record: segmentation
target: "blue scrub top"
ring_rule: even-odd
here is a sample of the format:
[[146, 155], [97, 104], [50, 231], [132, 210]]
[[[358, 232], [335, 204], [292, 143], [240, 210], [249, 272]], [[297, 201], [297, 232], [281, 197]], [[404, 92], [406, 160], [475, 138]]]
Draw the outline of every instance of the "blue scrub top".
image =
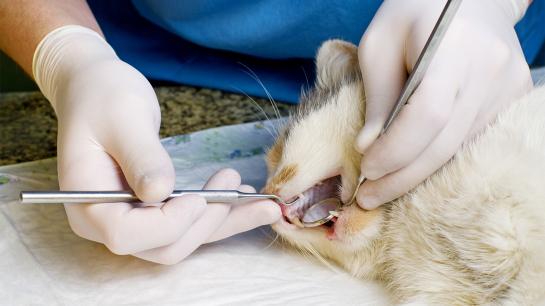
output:
[[[275, 100], [296, 103], [301, 90], [314, 82], [314, 56], [321, 43], [330, 38], [340, 38], [357, 44], [382, 1], [378, 0], [205, 0], [122, 0], [114, 1], [88, 0], [89, 4], [107, 39], [120, 58], [132, 65], [150, 79], [219, 89], [263, 97], [268, 96], [265, 87]], [[527, 60], [531, 63], [537, 59], [545, 37], [545, 0], [534, 0], [523, 19], [517, 24], [516, 29]]]

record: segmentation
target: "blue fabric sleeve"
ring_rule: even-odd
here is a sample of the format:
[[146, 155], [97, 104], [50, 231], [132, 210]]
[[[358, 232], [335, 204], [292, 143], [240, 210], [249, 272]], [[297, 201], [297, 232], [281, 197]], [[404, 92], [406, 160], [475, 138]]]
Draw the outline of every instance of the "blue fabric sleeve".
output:
[[[302, 89], [314, 81], [314, 55], [321, 42], [329, 38], [341, 38], [357, 43], [381, 2], [380, 0], [317, 0], [313, 1], [271, 0], [260, 1], [246, 0], [196, 0], [176, 1], [168, 0], [146, 1], [111, 1], [89, 0], [89, 4], [109, 42], [115, 49], [119, 57], [132, 65], [150, 79], [214, 88], [262, 97], [267, 97], [264, 86], [273, 98], [282, 101], [296, 103]], [[354, 14], [355, 10], [344, 9], [349, 4], [360, 9], [358, 15]], [[345, 5], [331, 5], [336, 3], [345, 3]]]
[[[106, 37], [120, 58], [132, 65], [150, 79], [219, 89], [261, 97], [267, 97], [266, 89], [275, 100], [296, 103], [302, 88], [310, 85], [314, 78], [314, 55], [321, 42], [329, 38], [340, 38], [357, 43], [380, 5], [381, 0], [260, 0], [187, 0], [183, 1], [167, 0], [120, 0], [116, 1], [90, 0], [88, 2]], [[534, 0], [523, 19], [515, 27], [529, 64], [539, 59], [539, 52], [545, 40], [545, 0]]]
[[545, 61], [545, 54], [540, 52], [545, 45], [545, 0], [534, 0], [528, 9], [524, 17], [515, 27], [518, 36], [526, 58], [530, 65], [536, 65]]

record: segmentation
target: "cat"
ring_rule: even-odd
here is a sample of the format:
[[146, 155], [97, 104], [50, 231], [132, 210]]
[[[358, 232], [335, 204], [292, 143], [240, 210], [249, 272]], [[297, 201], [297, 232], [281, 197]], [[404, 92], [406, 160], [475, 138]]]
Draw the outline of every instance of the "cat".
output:
[[[357, 46], [340, 40], [328, 40], [319, 48], [316, 59], [317, 80], [313, 89], [302, 96], [300, 105], [291, 116], [267, 154], [268, 179], [263, 191], [278, 195], [287, 201], [300, 197], [295, 207], [282, 207], [284, 219], [273, 225], [273, 229], [286, 241], [295, 247], [310, 250], [344, 268], [356, 277], [377, 280], [384, 284], [395, 303], [417, 305], [531, 305], [544, 301], [545, 294], [545, 87], [537, 88], [513, 104], [479, 135], [465, 144], [451, 160], [433, 175], [406, 195], [371, 211], [363, 210], [351, 199], [358, 181], [361, 157], [354, 147], [356, 136], [364, 124], [365, 110], [365, 95], [358, 63]], [[345, 204], [337, 219], [317, 228], [300, 228], [289, 221], [299, 216], [314, 203], [331, 196], [337, 197]]]

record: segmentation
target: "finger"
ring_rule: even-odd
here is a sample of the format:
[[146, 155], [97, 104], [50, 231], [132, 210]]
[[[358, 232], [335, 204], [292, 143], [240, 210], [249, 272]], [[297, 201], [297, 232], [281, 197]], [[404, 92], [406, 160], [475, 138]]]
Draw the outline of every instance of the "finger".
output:
[[[498, 114], [531, 90], [534, 86], [528, 65], [521, 54], [509, 59], [509, 65], [502, 71], [494, 76], [493, 88], [487, 89], [492, 95], [489, 100], [491, 103], [486, 103], [486, 109], [480, 111], [471, 129], [470, 135], [474, 135], [482, 131], [485, 126], [493, 121]], [[511, 84], [508, 86], [498, 87], [497, 84]]]
[[174, 188], [175, 176], [174, 167], [168, 154], [160, 142], [158, 134], [152, 124], [134, 122], [120, 125], [114, 132], [112, 136], [104, 146], [117, 162], [120, 166], [127, 181], [138, 197], [144, 202], [158, 202], [163, 200], [171, 194]]
[[102, 207], [98, 208], [91, 214], [98, 222], [97, 226], [104, 229], [105, 234], [104, 243], [113, 253], [120, 254], [130, 254], [171, 244], [178, 240], [191, 226], [191, 225], [203, 215], [206, 210], [206, 202], [203, 197], [192, 195], [186, 195], [181, 197], [172, 199], [162, 206], [158, 207], [147, 207], [133, 208], [123, 214], [114, 215], [109, 219], [107, 224], [101, 222], [104, 215], [112, 213], [109, 207]]
[[[212, 242], [226, 238], [242, 232], [248, 231], [263, 225], [271, 224], [279, 220], [282, 216], [280, 208], [274, 201], [268, 200], [260, 200], [232, 207], [230, 212], [227, 218], [219, 228], [208, 238], [207, 243]], [[237, 189], [242, 192], [252, 193], [256, 192], [254, 188], [248, 185], [242, 185]]]
[[399, 94], [406, 79], [406, 73], [404, 57], [404, 43], [408, 27], [399, 26], [398, 22], [391, 23], [390, 16], [381, 14], [382, 6], [363, 36], [358, 48], [358, 57], [365, 90], [366, 106], [366, 120], [363, 128], [356, 140], [356, 148], [358, 152], [363, 153], [379, 135], [383, 125]]
[[[170, 245], [133, 254], [135, 256], [145, 260], [163, 264], [175, 264], [182, 260], [190, 254], [208, 239], [222, 224], [229, 213], [231, 205], [226, 204], [214, 203], [207, 206], [206, 211], [179, 240]], [[235, 170], [229, 169], [222, 169], [209, 180], [204, 189], [210, 190], [237, 189], [240, 184], [240, 176]]]
[[[117, 203], [82, 205], [65, 205], [70, 225], [76, 234], [84, 238], [103, 243], [113, 252], [117, 254], [126, 254], [170, 244], [179, 239], [193, 221], [199, 218], [206, 208], [206, 203], [202, 197], [184, 196], [170, 201], [160, 207], [146, 207], [136, 208], [127, 203]], [[59, 181], [62, 190], [120, 190], [124, 184], [123, 176], [118, 170], [114, 161], [105, 153], [97, 149], [91, 148], [86, 151], [78, 152], [79, 149], [71, 150], [62, 150], [62, 157], [66, 157], [59, 166]], [[71, 163], [70, 160], [78, 160], [77, 164]]]
[[450, 77], [451, 73], [447, 66], [438, 73], [430, 72], [416, 90], [408, 102], [402, 109], [386, 133], [373, 143], [366, 151], [361, 162], [362, 173], [367, 179], [375, 180], [387, 174], [398, 170], [406, 166], [417, 158], [422, 152], [435, 138], [445, 126], [450, 116], [458, 87], [455, 81]]
[[[123, 190], [126, 185], [115, 161], [98, 146], [94, 145], [89, 145], [86, 143], [95, 143], [90, 139], [83, 136], [75, 137], [71, 143], [71, 131], [65, 131], [59, 129], [58, 170], [59, 186], [61, 190], [69, 190], [73, 191], [84, 190]], [[117, 203], [113, 204], [75, 205], [64, 205], [70, 226], [75, 233], [79, 236], [90, 240], [103, 243], [105, 241], [102, 227], [97, 229], [96, 220], [90, 217], [89, 212], [94, 210], [98, 207], [108, 207], [111, 211], [102, 219], [108, 220], [112, 216], [126, 213], [132, 208], [130, 204], [126, 203]], [[67, 142], [73, 145], [70, 146], [62, 145]]]
[[241, 184], [237, 190], [241, 192], [250, 193], [256, 193], [256, 189], [252, 186], [245, 184]]
[[[358, 192], [357, 199], [358, 204], [365, 209], [373, 209], [389, 201], [396, 199], [409, 191], [430, 176], [453, 156], [463, 142], [469, 131], [476, 116], [478, 106], [474, 103], [475, 99], [482, 99], [482, 95], [468, 94], [464, 94], [460, 101], [456, 101], [453, 110], [453, 115], [445, 127], [431, 144], [427, 147], [417, 159], [406, 167], [394, 172], [374, 181], [368, 180], [361, 186]], [[474, 93], [474, 89], [469, 91]]]
[[232, 189], [236, 189], [240, 186], [241, 180], [240, 174], [236, 170], [229, 168], [225, 168], [220, 170], [211, 177], [203, 187], [204, 190], [221, 190], [226, 189], [230, 190]]

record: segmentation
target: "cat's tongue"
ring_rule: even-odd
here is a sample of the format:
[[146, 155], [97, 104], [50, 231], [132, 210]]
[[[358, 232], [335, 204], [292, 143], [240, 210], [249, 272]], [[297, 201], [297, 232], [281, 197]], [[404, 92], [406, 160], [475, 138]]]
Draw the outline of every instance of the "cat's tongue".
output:
[[338, 188], [340, 184], [340, 176], [335, 176], [319, 183], [299, 195], [295, 203], [282, 209], [284, 216], [292, 223], [298, 226], [302, 227], [301, 221], [312, 223], [329, 215], [329, 211], [333, 211], [336, 210], [339, 203], [338, 196]]

